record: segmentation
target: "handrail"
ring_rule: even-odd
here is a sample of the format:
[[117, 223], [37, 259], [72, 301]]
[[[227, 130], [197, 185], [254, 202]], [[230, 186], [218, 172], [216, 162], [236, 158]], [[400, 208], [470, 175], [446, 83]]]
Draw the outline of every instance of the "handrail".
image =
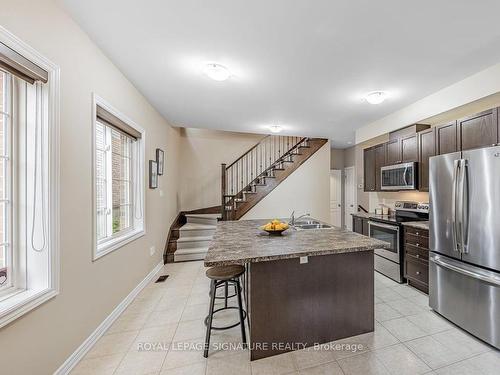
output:
[[227, 220], [228, 216], [232, 214], [236, 208], [236, 203], [244, 197], [243, 193], [253, 190], [253, 185], [260, 182], [266, 177], [273, 177], [272, 171], [280, 164], [286, 162], [289, 157], [302, 145], [309, 139], [304, 137], [268, 135], [247, 151], [235, 161], [228, 166], [221, 164], [221, 208], [223, 220]]
[[258, 143], [253, 146], [232, 163], [228, 166], [226, 166], [226, 169], [228, 169], [238, 162], [241, 159], [248, 154], [253, 150], [259, 146], [264, 140], [272, 136], [270, 135], [266, 135], [265, 137], [261, 139]]
[[367, 211], [363, 206], [359, 205], [358, 206], [358, 211], [360, 210], [366, 213], [368, 213], [368, 209]]

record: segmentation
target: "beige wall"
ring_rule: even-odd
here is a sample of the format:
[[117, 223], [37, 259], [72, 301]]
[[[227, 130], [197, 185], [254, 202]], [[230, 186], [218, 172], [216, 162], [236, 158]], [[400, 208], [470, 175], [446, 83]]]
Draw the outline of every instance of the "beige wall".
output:
[[324, 146], [313, 155], [292, 174], [289, 176], [270, 193], [265, 197], [245, 215], [242, 219], [288, 218], [293, 210], [298, 215], [309, 213], [313, 217], [326, 222], [330, 221], [329, 205], [330, 199], [330, 184], [329, 180], [330, 162], [330, 144], [328, 141]]
[[332, 148], [331, 151], [331, 158], [330, 169], [343, 169], [345, 165], [344, 160], [344, 149], [336, 149]]
[[[177, 171], [179, 139], [178, 130], [171, 128], [124, 76], [89, 39], [65, 12], [52, 1], [0, 0], [0, 24], [61, 67], [61, 228], [61, 294], [0, 330], [0, 365], [2, 374], [28, 375], [53, 373], [94, 330], [129, 292], [161, 261], [168, 228], [177, 211]], [[146, 159], [154, 158], [157, 146], [166, 151], [166, 175], [159, 178], [164, 197], [160, 197], [160, 190], [146, 190], [146, 236], [94, 262], [91, 261], [92, 247], [92, 136], [91, 93], [95, 92], [140, 125], [146, 129]], [[149, 255], [149, 246], [156, 246], [155, 256]]]
[[180, 210], [190, 210], [210, 207], [221, 204], [221, 163], [230, 164], [262, 139], [265, 135], [232, 132], [203, 129], [182, 128], [180, 132], [180, 167], [182, 171], [179, 182]]

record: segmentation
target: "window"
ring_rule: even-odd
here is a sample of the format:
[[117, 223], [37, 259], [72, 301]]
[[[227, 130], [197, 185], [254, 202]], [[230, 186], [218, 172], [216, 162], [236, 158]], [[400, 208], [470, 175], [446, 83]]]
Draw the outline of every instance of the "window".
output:
[[59, 287], [58, 212], [59, 187], [58, 182], [58, 113], [59, 68], [0, 27], [0, 327], [8, 323], [58, 294]]
[[11, 148], [11, 144], [9, 136], [11, 133], [10, 126], [11, 122], [10, 120], [11, 114], [9, 113], [10, 103], [10, 93], [8, 81], [9, 76], [7, 73], [0, 70], [0, 294], [12, 286], [12, 247], [9, 243], [11, 239], [9, 233], [9, 225], [12, 221], [11, 216], [12, 207], [10, 193], [10, 171], [11, 159], [9, 155]]
[[143, 130], [114, 109], [100, 98], [95, 96], [94, 101], [95, 115], [95, 169], [94, 173], [95, 187], [95, 232], [96, 246], [94, 254], [94, 260], [116, 249], [144, 234], [143, 206], [144, 202], [143, 147], [144, 137]]

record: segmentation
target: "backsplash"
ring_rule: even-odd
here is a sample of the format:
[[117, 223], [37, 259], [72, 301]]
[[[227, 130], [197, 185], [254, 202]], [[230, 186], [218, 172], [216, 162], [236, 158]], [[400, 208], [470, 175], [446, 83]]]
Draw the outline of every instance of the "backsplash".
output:
[[397, 201], [406, 201], [429, 202], [429, 194], [426, 192], [410, 191], [412, 192], [375, 192], [369, 193], [369, 212], [374, 212], [375, 208], [379, 208], [381, 204], [387, 206], [392, 211], [394, 211], [395, 203]]

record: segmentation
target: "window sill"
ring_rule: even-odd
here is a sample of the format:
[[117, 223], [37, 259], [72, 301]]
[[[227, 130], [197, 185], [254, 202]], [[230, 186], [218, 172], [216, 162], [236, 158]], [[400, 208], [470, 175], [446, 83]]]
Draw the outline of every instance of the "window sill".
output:
[[14, 293], [0, 302], [0, 327], [4, 326], [32, 310], [57, 295], [58, 291], [54, 289], [44, 289], [42, 290], [36, 290], [18, 291]]
[[118, 237], [112, 239], [101, 244], [98, 244], [94, 253], [93, 261], [94, 261], [112, 252], [141, 237], [145, 235], [145, 230], [141, 228], [140, 229], [136, 229], [126, 233]]

